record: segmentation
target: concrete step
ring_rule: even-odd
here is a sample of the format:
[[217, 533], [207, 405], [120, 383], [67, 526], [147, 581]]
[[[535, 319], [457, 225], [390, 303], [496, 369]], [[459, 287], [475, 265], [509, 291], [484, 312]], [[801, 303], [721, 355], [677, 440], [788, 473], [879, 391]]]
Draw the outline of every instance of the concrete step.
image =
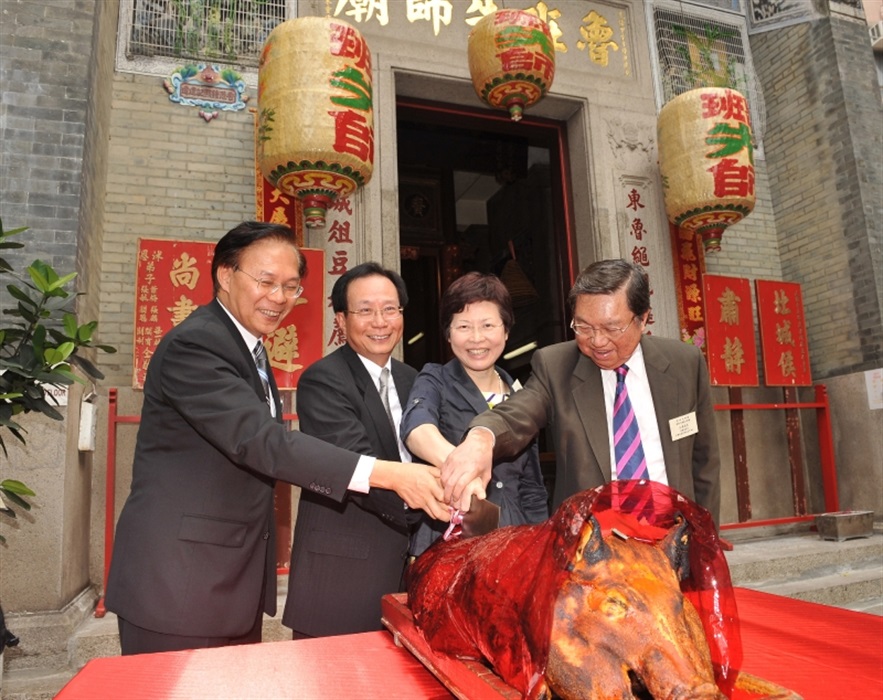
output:
[[800, 533], [781, 537], [735, 542], [733, 550], [725, 553], [734, 585], [798, 599], [861, 611], [873, 614], [883, 615], [883, 533], [875, 532], [871, 537], [842, 541], [827, 541], [812, 533]]
[[883, 564], [883, 534], [876, 533], [866, 538], [847, 540], [842, 542], [823, 540], [816, 534], [806, 534], [733, 543], [733, 549], [725, 553], [729, 565], [731, 578], [736, 585], [750, 587], [756, 583], [810, 578], [816, 576], [825, 576], [838, 571]]

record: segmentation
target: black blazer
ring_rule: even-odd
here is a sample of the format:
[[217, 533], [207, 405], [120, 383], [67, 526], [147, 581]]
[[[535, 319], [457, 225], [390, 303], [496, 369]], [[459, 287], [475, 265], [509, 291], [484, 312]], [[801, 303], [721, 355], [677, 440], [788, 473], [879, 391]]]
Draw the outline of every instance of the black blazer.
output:
[[[118, 522], [106, 594], [107, 608], [135, 625], [163, 633], [192, 636], [239, 636], [251, 629], [263, 594], [265, 613], [273, 615], [276, 610], [273, 489], [277, 477], [329, 499], [343, 500], [359, 456], [288, 428], [270, 414], [253, 358], [232, 320], [216, 300], [194, 312], [162, 339], [149, 363], [135, 454], [131, 490]], [[277, 416], [282, 416], [274, 381], [270, 378], [277, 398]]]
[[[407, 552], [409, 514], [401, 498], [395, 492], [373, 488], [369, 494], [349, 493], [342, 503], [333, 503], [304, 491], [299, 504], [294, 535], [288, 593], [282, 623], [295, 630], [313, 636], [355, 633], [381, 629], [380, 599], [384, 594], [399, 591]], [[298, 382], [297, 408], [301, 431], [358, 453], [400, 462], [396, 437], [373, 381], [355, 351], [345, 345], [304, 370]], [[392, 376], [403, 408], [417, 372], [412, 368], [392, 359]]]

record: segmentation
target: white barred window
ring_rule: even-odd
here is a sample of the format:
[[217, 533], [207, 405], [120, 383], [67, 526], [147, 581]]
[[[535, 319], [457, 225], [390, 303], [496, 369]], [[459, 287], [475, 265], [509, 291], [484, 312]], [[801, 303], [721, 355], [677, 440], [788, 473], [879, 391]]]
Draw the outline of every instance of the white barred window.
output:
[[765, 126], [765, 106], [751, 57], [746, 18], [742, 11], [725, 11], [708, 3], [703, 6], [680, 3], [673, 5], [663, 0], [657, 0], [653, 5], [652, 20], [654, 25], [657, 87], [660, 105], [689, 90], [705, 86], [730, 87], [742, 93], [748, 100], [756, 149], [760, 147]]
[[117, 55], [117, 69], [126, 71], [165, 75], [184, 63], [216, 63], [237, 67], [247, 73], [256, 74], [261, 48], [270, 31], [279, 23], [295, 16], [296, 0], [121, 0]]

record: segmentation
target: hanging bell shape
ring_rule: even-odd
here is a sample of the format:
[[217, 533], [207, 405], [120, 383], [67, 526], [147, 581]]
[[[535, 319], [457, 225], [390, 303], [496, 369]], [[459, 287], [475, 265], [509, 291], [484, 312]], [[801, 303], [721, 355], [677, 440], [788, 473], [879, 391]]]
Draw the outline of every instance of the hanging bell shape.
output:
[[502, 9], [489, 14], [476, 23], [468, 37], [468, 59], [471, 78], [477, 95], [492, 108], [508, 110], [513, 121], [519, 121], [524, 110], [544, 97], [552, 85], [555, 71], [555, 48], [548, 25], [536, 16], [520, 10]]
[[669, 220], [678, 227], [699, 233], [707, 253], [721, 250], [721, 238], [726, 228], [740, 221], [752, 211], [756, 202], [752, 139], [748, 103], [743, 95], [729, 88], [703, 87], [682, 93], [663, 106], [658, 117], [659, 162], [666, 210]]
[[258, 80], [258, 160], [263, 175], [275, 188], [302, 199], [306, 226], [310, 228], [324, 228], [326, 211], [336, 200], [345, 198], [369, 181], [373, 171], [374, 147], [371, 58], [367, 43], [356, 29], [344, 21], [326, 17], [303, 17], [282, 22], [272, 30], [262, 49]]

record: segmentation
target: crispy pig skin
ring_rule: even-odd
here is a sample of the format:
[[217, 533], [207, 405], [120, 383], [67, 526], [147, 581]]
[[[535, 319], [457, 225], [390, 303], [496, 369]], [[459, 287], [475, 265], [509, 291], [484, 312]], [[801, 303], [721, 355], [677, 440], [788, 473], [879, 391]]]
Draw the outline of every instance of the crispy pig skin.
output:
[[659, 535], [649, 542], [603, 534], [590, 508], [593, 498], [587, 491], [567, 500], [545, 524], [502, 528], [477, 538], [438, 541], [408, 569], [409, 604], [416, 623], [434, 651], [457, 657], [488, 661], [503, 680], [530, 699], [555, 696], [590, 700], [633, 699], [631, 672], [654, 698], [669, 700], [717, 700], [725, 697], [717, 689], [702, 624], [693, 606], [680, 591], [677, 571], [681, 572], [685, 523], [667, 530], [648, 527]]

